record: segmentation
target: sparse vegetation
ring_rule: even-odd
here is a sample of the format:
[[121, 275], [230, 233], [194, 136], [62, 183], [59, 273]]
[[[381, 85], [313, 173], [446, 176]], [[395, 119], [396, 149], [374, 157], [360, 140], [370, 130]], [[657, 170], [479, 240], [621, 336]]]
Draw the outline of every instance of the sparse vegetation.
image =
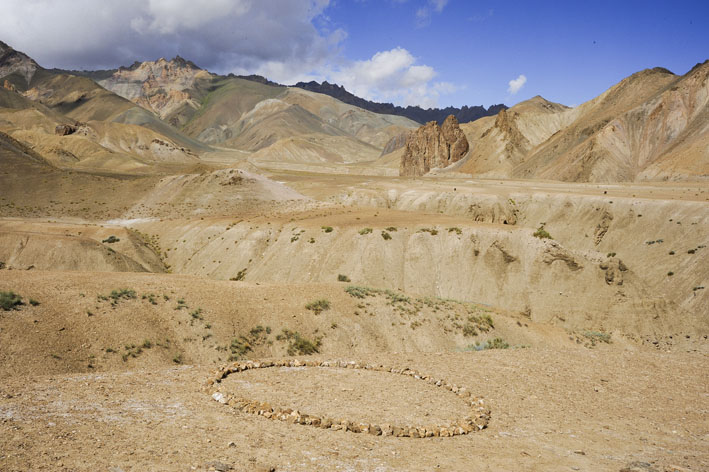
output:
[[108, 296], [99, 294], [96, 298], [100, 301], [110, 301], [112, 306], [116, 306], [121, 300], [129, 300], [136, 299], [137, 297], [135, 290], [124, 288], [120, 288], [122, 289], [112, 290]]
[[32, 298], [29, 299], [29, 304], [32, 306], [36, 306], [40, 305], [40, 302]]
[[236, 276], [230, 279], [232, 281], [240, 281], [244, 280], [247, 270], [247, 268], [244, 268], [238, 272]]
[[364, 235], [369, 234], [373, 232], [373, 229], [368, 227], [366, 228], [360, 229], [358, 233], [361, 235]]
[[388, 232], [396, 232], [398, 228], [391, 226], [384, 229]]
[[434, 236], [438, 234], [438, 230], [434, 228], [422, 228], [417, 231], [417, 233], [422, 233], [426, 232], [430, 234], [432, 236]]
[[314, 312], [315, 314], [319, 314], [323, 311], [330, 309], [330, 302], [325, 299], [319, 299], [305, 305], [305, 308], [309, 310]]
[[0, 308], [5, 311], [18, 310], [21, 305], [23, 305], [22, 298], [20, 295], [12, 291], [0, 291]]
[[377, 291], [373, 289], [367, 287], [353, 286], [348, 286], [344, 291], [354, 298], [364, 299], [364, 298], [376, 295]]
[[289, 344], [287, 350], [288, 355], [311, 355], [319, 352], [319, 348], [321, 347], [321, 338], [319, 337], [312, 341], [304, 337], [297, 331], [294, 332], [287, 329], [283, 329], [281, 334], [277, 336], [277, 340], [282, 341], [288, 341]]
[[231, 354], [229, 358], [230, 361], [238, 360], [244, 357], [256, 347], [262, 345], [267, 342], [268, 335], [271, 333], [271, 328], [267, 326], [257, 325], [251, 329], [247, 335], [243, 335], [233, 338], [228, 348]]
[[468, 345], [468, 350], [473, 350], [478, 351], [496, 349], [507, 349], [511, 346], [503, 338], [497, 337], [492, 339], [481, 342], [477, 342], [473, 345]]
[[534, 237], [541, 239], [553, 239], [549, 232], [545, 230], [545, 223], [542, 223], [533, 234]]
[[598, 331], [583, 331], [583, 336], [589, 340], [591, 347], [596, 346], [597, 343], [602, 343], [611, 344], [611, 338], [610, 334]]
[[449, 227], [451, 228], [447, 228], [448, 232], [454, 232], [458, 235], [460, 235], [462, 234], [462, 230], [460, 228], [456, 227]]
[[143, 294], [141, 298], [144, 300], [148, 300], [152, 305], [156, 305], [158, 304], [157, 301], [155, 294], [149, 293], [147, 294]]

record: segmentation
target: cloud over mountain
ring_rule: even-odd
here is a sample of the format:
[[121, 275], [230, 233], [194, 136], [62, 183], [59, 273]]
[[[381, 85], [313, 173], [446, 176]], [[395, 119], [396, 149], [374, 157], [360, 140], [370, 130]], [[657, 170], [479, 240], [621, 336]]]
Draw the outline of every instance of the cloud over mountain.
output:
[[[208, 0], [197, 2], [190, 0], [125, 0], [121, 2], [102, 0], [77, 0], [67, 3], [56, 0], [7, 0], [0, 24], [1, 39], [36, 59], [42, 66], [72, 69], [113, 68], [133, 62], [180, 55], [211, 71], [219, 73], [259, 74], [281, 83], [292, 84], [299, 81], [328, 80], [340, 83], [366, 98], [408, 105], [436, 106], [439, 95], [456, 88], [449, 83], [433, 83], [436, 72], [432, 67], [421, 63], [408, 51], [400, 47], [375, 53], [368, 60], [351, 60], [342, 55], [341, 46], [347, 35], [346, 30], [330, 25], [326, 12], [331, 0]], [[427, 2], [426, 7], [438, 13], [447, 2], [439, 0]]]
[[339, 43], [345, 36], [341, 30], [322, 32], [312, 22], [329, 5], [329, 0], [271, 0], [267, 2], [248, 0], [208, 0], [197, 2], [186, 0], [126, 0], [119, 2], [96, 0], [76, 0], [69, 3], [52, 0], [7, 0], [0, 23], [3, 39], [18, 49], [27, 52], [44, 65], [66, 68], [88, 68], [111, 67], [132, 62], [179, 54], [194, 61], [199, 65], [220, 72], [239, 70], [253, 70], [265, 64], [280, 64], [283, 70], [296, 74], [317, 68], [333, 55]]

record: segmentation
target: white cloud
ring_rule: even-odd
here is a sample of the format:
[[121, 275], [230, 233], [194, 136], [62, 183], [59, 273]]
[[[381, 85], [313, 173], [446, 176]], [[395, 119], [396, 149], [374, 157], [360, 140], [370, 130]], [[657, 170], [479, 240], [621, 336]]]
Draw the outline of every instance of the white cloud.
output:
[[515, 95], [525, 84], [527, 80], [526, 76], [522, 74], [515, 79], [509, 81], [508, 93]]
[[[0, 40], [28, 54], [45, 67], [87, 69], [110, 68], [141, 61], [180, 55], [211, 71], [219, 73], [260, 74], [279, 83], [292, 84], [298, 81], [325, 80], [344, 85], [351, 92], [368, 99], [406, 105], [435, 106], [440, 95], [451, 93], [455, 86], [446, 82], [434, 82], [437, 73], [430, 65], [421, 64], [407, 49], [399, 48], [378, 52], [366, 60], [354, 61], [343, 58], [340, 48], [347, 35], [342, 29], [331, 28], [325, 12], [331, 0], [123, 0], [74, 0], [68, 3], [60, 0], [2, 0], [4, 9], [0, 19]], [[443, 0], [427, 0], [428, 13], [441, 11], [448, 3]]]
[[447, 4], [449, 0], [432, 0], [428, 3], [430, 3], [436, 12], [441, 12]]
[[441, 13], [447, 4], [449, 0], [428, 0], [426, 5], [417, 9], [416, 14], [416, 21], [418, 27], [422, 27], [426, 26], [430, 23], [432, 14], [433, 12], [437, 13]]
[[378, 52], [369, 59], [342, 65], [327, 73], [328, 79], [344, 86], [348, 90], [356, 95], [371, 100], [389, 102], [405, 105], [419, 105], [425, 107], [432, 107], [437, 105], [439, 95], [454, 92], [455, 86], [446, 82], [431, 83], [437, 74], [433, 68], [427, 65], [417, 64], [417, 60], [410, 52], [403, 48], [399, 47], [390, 50]]
[[3, 13], [0, 17], [1, 39], [17, 49], [27, 53], [45, 67], [76, 68], [105, 68], [131, 64], [135, 60], [151, 60], [160, 57], [171, 57], [178, 54], [216, 72], [253, 71], [266, 66], [283, 73], [270, 79], [284, 81], [292, 75], [301, 75], [320, 67], [337, 54], [344, 35], [340, 30], [322, 32], [312, 24], [329, 5], [330, 0], [120, 0], [75, 0], [68, 2], [57, 0], [3, 0]]

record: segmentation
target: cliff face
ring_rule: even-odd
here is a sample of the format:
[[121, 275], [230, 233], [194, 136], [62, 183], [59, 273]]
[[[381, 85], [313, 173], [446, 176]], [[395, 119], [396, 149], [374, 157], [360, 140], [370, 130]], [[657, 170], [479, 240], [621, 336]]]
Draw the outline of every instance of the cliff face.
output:
[[406, 142], [406, 147], [400, 163], [399, 175], [404, 176], [421, 176], [426, 174], [433, 168], [444, 168], [460, 160], [467, 154], [469, 147], [468, 141], [459, 126], [458, 120], [451, 114], [440, 127], [435, 121], [429, 122], [408, 136]]

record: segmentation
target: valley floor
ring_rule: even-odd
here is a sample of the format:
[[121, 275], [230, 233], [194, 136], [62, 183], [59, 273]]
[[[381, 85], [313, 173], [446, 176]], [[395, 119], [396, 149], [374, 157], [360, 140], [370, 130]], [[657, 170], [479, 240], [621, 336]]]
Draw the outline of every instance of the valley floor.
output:
[[[609, 348], [590, 351], [582, 348], [558, 350], [530, 349], [460, 353], [372, 354], [358, 360], [416, 369], [466, 386], [486, 399], [492, 418], [488, 429], [465, 436], [420, 439], [373, 436], [289, 424], [235, 411], [212, 400], [201, 388], [209, 374], [209, 367], [190, 366], [85, 374], [5, 377], [0, 390], [0, 434], [3, 438], [0, 469], [8, 471], [41, 470], [229, 470], [335, 470], [422, 471], [426, 470], [653, 471], [706, 470], [709, 466], [706, 413], [708, 392], [705, 373], [709, 367], [706, 355], [679, 353], [671, 354]], [[385, 387], [371, 395], [350, 371], [333, 377], [327, 388], [337, 391], [354, 391], [360, 401], [348, 407], [359, 409], [362, 418], [378, 414], [380, 409], [406, 416], [434, 415], [438, 412], [414, 408], [419, 395], [415, 381], [394, 390]], [[314, 370], [304, 369], [286, 374], [268, 368], [234, 384], [235, 390], [279, 390], [284, 395], [298, 395], [294, 385], [281, 381], [284, 376], [307, 385]], [[309, 401], [317, 409], [320, 399]]]
[[[0, 178], [0, 291], [20, 293], [25, 303], [0, 315], [0, 471], [160, 470], [367, 471], [490, 470], [671, 472], [709, 470], [709, 374], [708, 211], [709, 186], [705, 183], [575, 184], [447, 178], [404, 179], [387, 177], [205, 168], [188, 175], [119, 178], [44, 170], [40, 175], [10, 167]], [[373, 436], [289, 424], [234, 410], [213, 400], [202, 388], [215, 369], [235, 359], [304, 358], [357, 360], [409, 368], [454, 382], [485, 398], [492, 415], [487, 429], [465, 436], [420, 439]], [[460, 413], [460, 399], [415, 381], [348, 371], [323, 373], [312, 368], [260, 370], [230, 377], [223, 385], [236, 394], [315, 414], [344, 416], [354, 421], [434, 421]]]

